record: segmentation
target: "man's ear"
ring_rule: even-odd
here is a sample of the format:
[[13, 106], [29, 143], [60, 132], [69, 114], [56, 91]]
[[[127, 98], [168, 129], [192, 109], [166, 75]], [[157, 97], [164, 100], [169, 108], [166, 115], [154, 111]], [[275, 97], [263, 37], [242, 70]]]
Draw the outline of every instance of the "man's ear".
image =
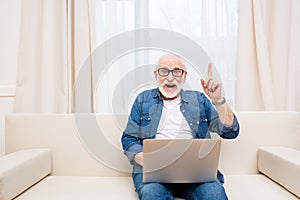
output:
[[155, 69], [154, 72], [153, 71], [156, 81], [157, 79], [157, 71]]
[[185, 72], [183, 76], [183, 83], [185, 83], [186, 79], [187, 72]]

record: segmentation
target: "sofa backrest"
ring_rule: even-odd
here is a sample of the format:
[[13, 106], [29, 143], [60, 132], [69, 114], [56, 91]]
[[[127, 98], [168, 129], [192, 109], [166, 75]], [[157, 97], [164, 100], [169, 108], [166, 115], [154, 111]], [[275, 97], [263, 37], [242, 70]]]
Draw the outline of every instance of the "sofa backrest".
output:
[[[131, 167], [127, 159], [123, 154], [120, 141], [122, 131], [126, 125], [127, 119], [127, 115], [99, 114], [10, 114], [6, 116], [6, 153], [12, 152], [23, 149], [46, 147], [51, 149], [53, 162], [52, 175], [68, 175], [129, 176]], [[223, 140], [220, 162], [220, 170], [226, 174], [253, 174], [257, 173], [257, 149], [261, 146], [279, 145], [292, 147], [300, 149], [299, 113], [295, 112], [241, 112], [237, 114], [241, 127], [241, 131], [239, 137], [233, 140]]]
[[277, 112], [241, 112], [237, 114], [240, 124], [240, 135], [234, 140], [225, 140], [222, 142], [222, 146], [220, 162], [220, 168], [227, 174], [248, 174], [257, 173], [257, 151], [260, 146], [283, 146], [295, 148], [300, 150], [300, 116], [298, 112]]

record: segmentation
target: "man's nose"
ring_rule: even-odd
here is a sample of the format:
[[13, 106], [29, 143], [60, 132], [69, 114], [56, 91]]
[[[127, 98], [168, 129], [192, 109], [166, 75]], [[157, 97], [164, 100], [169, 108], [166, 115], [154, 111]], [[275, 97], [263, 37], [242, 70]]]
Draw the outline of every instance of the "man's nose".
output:
[[174, 76], [173, 76], [172, 72], [169, 72], [168, 77], [167, 75], [167, 80], [171, 82], [172, 81], [174, 80]]

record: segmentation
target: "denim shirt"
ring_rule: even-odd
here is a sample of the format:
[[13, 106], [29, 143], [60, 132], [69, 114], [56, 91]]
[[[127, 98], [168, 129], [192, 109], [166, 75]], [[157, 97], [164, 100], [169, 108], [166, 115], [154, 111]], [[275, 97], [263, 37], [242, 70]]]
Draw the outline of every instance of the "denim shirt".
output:
[[[156, 134], [162, 113], [163, 105], [163, 100], [157, 87], [156, 89], [146, 90], [138, 95], [132, 107], [130, 115], [128, 119], [127, 126], [122, 135], [121, 141], [125, 155], [127, 156], [131, 164], [135, 164], [133, 159], [136, 153], [143, 151], [142, 150], [143, 139], [154, 139]], [[192, 132], [193, 138], [210, 138], [210, 132], [215, 132], [223, 138], [229, 139], [236, 138], [239, 132], [239, 124], [235, 115], [233, 124], [229, 126], [222, 124], [220, 120], [217, 112], [210, 102], [210, 101], [203, 93], [196, 91], [190, 91], [182, 90], [180, 94], [181, 96], [181, 103], [180, 110], [188, 123]]]

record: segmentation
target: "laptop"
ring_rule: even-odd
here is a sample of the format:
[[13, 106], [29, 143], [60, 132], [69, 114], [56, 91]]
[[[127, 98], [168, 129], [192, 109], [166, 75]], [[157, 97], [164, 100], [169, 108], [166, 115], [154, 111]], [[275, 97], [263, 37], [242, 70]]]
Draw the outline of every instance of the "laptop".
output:
[[145, 139], [143, 142], [143, 182], [178, 183], [195, 183], [215, 181], [217, 178], [217, 171], [218, 167], [221, 143], [221, 139]]

